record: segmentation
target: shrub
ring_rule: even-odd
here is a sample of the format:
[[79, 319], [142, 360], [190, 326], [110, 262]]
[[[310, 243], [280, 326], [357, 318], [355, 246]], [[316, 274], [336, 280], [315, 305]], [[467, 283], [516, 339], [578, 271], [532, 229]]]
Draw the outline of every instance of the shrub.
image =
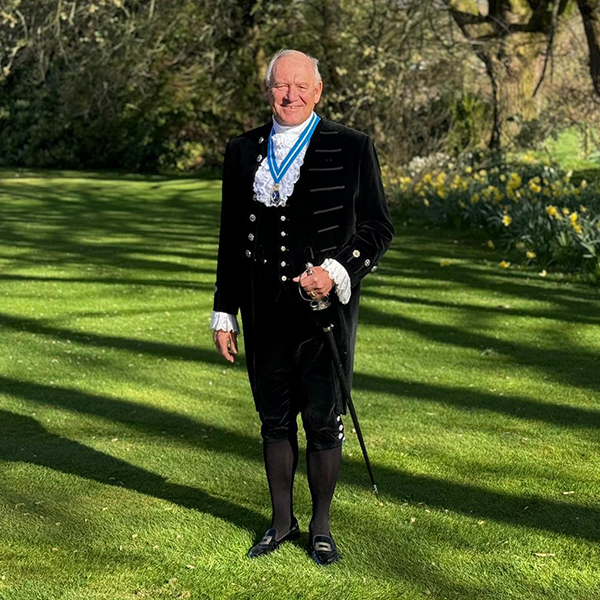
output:
[[577, 183], [572, 180], [572, 171], [565, 172], [554, 164], [537, 162], [526, 156], [521, 162], [498, 162], [498, 157], [490, 156], [482, 167], [481, 157], [470, 154], [453, 161], [447, 159], [442, 166], [438, 156], [436, 161], [413, 161], [403, 172], [388, 178], [398, 200], [418, 205], [425, 218], [436, 224], [464, 224], [485, 229], [490, 235], [489, 247], [499, 244], [507, 251], [517, 251], [524, 261], [544, 267], [560, 268], [572, 272], [588, 272], [600, 277], [600, 186], [598, 182], [589, 183], [584, 179]]

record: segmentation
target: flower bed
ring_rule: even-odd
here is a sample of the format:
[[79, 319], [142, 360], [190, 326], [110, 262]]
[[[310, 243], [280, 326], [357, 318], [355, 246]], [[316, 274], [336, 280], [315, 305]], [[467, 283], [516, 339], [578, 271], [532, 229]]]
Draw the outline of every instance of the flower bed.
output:
[[[428, 220], [438, 224], [463, 223], [485, 229], [489, 234], [488, 247], [502, 247], [512, 259], [517, 256], [527, 263], [534, 263], [543, 268], [542, 275], [550, 268], [572, 272], [585, 272], [600, 276], [600, 185], [597, 181], [590, 184], [584, 179], [576, 183], [572, 181], [572, 172], [563, 172], [558, 166], [530, 161], [511, 164], [497, 164], [482, 168], [474, 167], [471, 155], [453, 162], [442, 155], [437, 157], [433, 164], [422, 163], [422, 158], [412, 162], [401, 175], [391, 177], [384, 166], [384, 171], [400, 202], [417, 203]], [[511, 261], [503, 260], [499, 265], [508, 269]]]

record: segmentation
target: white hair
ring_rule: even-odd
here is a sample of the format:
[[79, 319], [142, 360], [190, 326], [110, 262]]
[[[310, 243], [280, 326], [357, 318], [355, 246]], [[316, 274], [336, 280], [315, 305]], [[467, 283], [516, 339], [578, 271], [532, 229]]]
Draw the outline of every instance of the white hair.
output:
[[299, 55], [305, 57], [310, 60], [313, 66], [317, 83], [322, 81], [318, 66], [319, 61], [315, 58], [305, 53], [291, 49], [281, 49], [273, 55], [266, 70], [265, 79], [265, 84], [267, 88], [270, 88], [273, 82], [272, 80], [274, 65], [278, 59], [288, 56], [297, 56]]

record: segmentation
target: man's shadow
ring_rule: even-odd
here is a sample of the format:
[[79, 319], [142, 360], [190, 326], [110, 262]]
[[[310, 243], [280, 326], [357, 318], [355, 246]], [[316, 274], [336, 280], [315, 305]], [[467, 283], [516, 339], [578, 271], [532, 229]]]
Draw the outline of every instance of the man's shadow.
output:
[[71, 474], [104, 484], [125, 488], [153, 497], [160, 498], [186, 508], [209, 514], [230, 522], [243, 529], [250, 529], [255, 532], [266, 529], [268, 522], [261, 514], [220, 497], [215, 497], [197, 488], [169, 482], [164, 477], [88, 447], [80, 443], [50, 432], [43, 428], [35, 419], [0, 409], [0, 459], [16, 462], [23, 462], [46, 467], [64, 473]]

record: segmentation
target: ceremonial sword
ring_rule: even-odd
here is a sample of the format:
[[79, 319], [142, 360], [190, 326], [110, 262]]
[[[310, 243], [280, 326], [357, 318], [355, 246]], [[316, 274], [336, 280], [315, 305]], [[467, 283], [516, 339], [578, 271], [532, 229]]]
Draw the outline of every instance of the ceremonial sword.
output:
[[[334, 324], [330, 324], [326, 326], [321, 325], [327, 341], [337, 377], [343, 394], [346, 398], [354, 426], [360, 445], [376, 498], [381, 502], [371, 465], [357, 415], [352, 399], [335, 339], [333, 333]], [[319, 311], [327, 309], [331, 304], [327, 295], [317, 300], [313, 298], [308, 298], [304, 296], [300, 281], [298, 284], [301, 297], [305, 300], [310, 302], [310, 308], [314, 311]], [[307, 275], [314, 275], [312, 263], [307, 262], [305, 266]]]

